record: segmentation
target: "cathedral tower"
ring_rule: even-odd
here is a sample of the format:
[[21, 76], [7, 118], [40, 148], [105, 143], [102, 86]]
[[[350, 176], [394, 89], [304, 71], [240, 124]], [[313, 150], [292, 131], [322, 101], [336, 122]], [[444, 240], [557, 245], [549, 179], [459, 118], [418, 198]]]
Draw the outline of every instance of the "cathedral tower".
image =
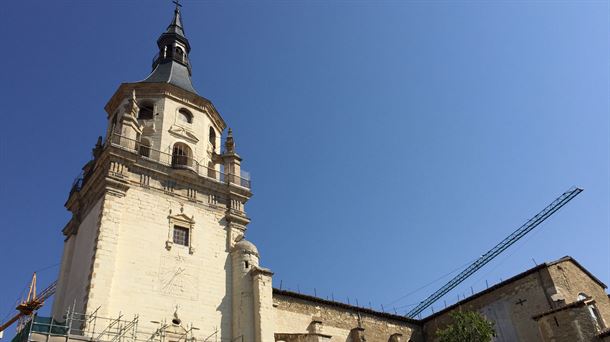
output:
[[152, 72], [144, 81], [121, 84], [105, 107], [108, 123], [104, 140], [100, 137], [93, 150], [93, 159], [83, 167], [83, 172], [71, 189], [66, 205], [73, 215], [63, 230], [65, 240], [58, 286], [52, 315], [60, 321], [68, 309], [87, 315], [94, 313], [107, 317], [138, 315], [140, 325], [149, 325], [153, 331], [159, 322], [174, 321], [174, 325], [189, 324], [196, 329], [199, 338], [215, 334], [219, 340], [273, 341], [272, 314], [261, 314], [272, 309], [271, 272], [258, 266], [258, 250], [243, 238], [249, 221], [244, 206], [252, 194], [250, 179], [241, 169], [233, 135], [230, 129], [225, 144], [221, 148], [221, 136], [227, 125], [211, 102], [198, 94], [191, 82], [190, 44], [185, 34], [180, 7], [177, 6], [170, 24], [157, 40], [158, 52], [154, 59]]

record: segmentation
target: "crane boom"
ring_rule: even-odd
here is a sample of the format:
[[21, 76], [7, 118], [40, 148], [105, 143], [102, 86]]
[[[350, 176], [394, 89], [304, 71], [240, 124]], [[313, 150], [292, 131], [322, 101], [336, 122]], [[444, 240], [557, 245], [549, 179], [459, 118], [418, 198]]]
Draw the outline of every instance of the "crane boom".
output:
[[36, 273], [34, 273], [31, 283], [29, 292], [26, 300], [22, 301], [15, 309], [19, 312], [7, 321], [1, 324], [0, 325], [0, 332], [4, 331], [7, 328], [19, 319], [24, 316], [28, 316], [32, 314], [41, 307], [42, 307], [46, 299], [47, 299], [55, 293], [57, 284], [56, 280], [44, 289], [37, 295], [36, 292]]
[[465, 280], [504, 251], [513, 244], [535, 228], [584, 190], [574, 187], [565, 192], [546, 207], [494, 247], [480, 257], [460, 273], [406, 314], [406, 317], [414, 318], [431, 305]]

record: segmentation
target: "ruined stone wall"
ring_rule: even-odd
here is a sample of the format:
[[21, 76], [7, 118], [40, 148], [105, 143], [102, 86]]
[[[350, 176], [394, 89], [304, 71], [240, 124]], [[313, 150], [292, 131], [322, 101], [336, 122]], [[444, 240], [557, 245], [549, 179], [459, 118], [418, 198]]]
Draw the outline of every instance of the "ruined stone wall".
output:
[[[360, 334], [369, 342], [407, 341], [422, 342], [421, 329], [417, 322], [400, 316], [377, 312], [367, 309], [352, 307], [344, 304], [327, 301], [307, 296], [295, 294], [287, 294], [287, 291], [281, 291], [275, 290], [273, 296], [275, 324], [276, 334], [313, 334], [330, 335], [330, 339], [320, 339], [320, 340], [337, 342], [356, 341], [355, 337]], [[360, 326], [365, 330], [357, 332], [351, 331]], [[304, 341], [310, 341], [304, 337], [299, 337]], [[396, 334], [403, 334], [400, 338]], [[392, 334], [396, 336], [391, 339]]]
[[552, 278], [559, 295], [565, 299], [566, 304], [577, 301], [580, 293], [590, 297], [595, 301], [595, 305], [599, 311], [605, 328], [610, 327], [610, 300], [604, 288], [585, 273], [577, 265], [570, 261], [554, 264], [548, 268], [549, 273]]
[[[591, 313], [583, 316], [582, 312], [571, 311], [561, 312], [561, 319], [567, 320], [571, 317], [573, 321], [570, 326], [574, 331], [582, 331], [578, 336], [597, 333], [602, 329], [607, 328], [610, 320], [610, 300], [604, 289], [604, 285], [595, 280], [572, 259], [567, 257], [556, 262], [542, 265], [495, 286], [425, 320], [424, 333], [428, 341], [434, 341], [435, 331], [450, 323], [449, 313], [456, 310], [469, 310], [478, 311], [494, 323], [497, 335], [495, 342], [519, 340], [524, 341], [542, 341], [541, 331], [545, 331], [546, 337], [554, 341], [561, 336], [567, 341], [576, 336], [574, 332], [565, 336], [562, 331], [567, 329], [568, 323], [563, 323], [558, 331], [550, 332], [553, 328], [559, 328], [553, 319], [551, 325], [547, 319], [539, 327], [533, 317], [577, 302], [581, 293], [591, 298], [586, 301], [598, 310], [601, 321], [600, 326], [590, 329], [588, 324], [592, 322]], [[579, 337], [578, 341], [585, 341], [587, 337]], [[583, 332], [585, 328], [589, 329], [588, 333]]]
[[600, 341], [597, 337], [600, 331], [593, 320], [586, 305], [585, 304], [554, 312], [538, 319], [540, 330], [542, 337], [542, 341], [547, 342], [589, 342]]
[[540, 336], [537, 323], [532, 319], [532, 315], [552, 309], [549, 297], [543, 289], [552, 285], [549, 276], [542, 269], [524, 276], [490, 291], [477, 296], [438, 314], [425, 321], [424, 332], [427, 341], [436, 341], [435, 334], [438, 328], [442, 328], [451, 323], [450, 312], [457, 310], [466, 310], [477, 311], [484, 315], [487, 319], [494, 322], [497, 336], [494, 342], [527, 341], [540, 341]]

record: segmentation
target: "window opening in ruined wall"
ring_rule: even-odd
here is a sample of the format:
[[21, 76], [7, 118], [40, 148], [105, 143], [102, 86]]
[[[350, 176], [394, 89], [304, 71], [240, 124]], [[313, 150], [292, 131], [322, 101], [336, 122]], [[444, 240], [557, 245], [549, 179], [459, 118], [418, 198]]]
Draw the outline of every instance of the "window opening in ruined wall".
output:
[[588, 303], [587, 304], [586, 300], [592, 298], [584, 293], [580, 293], [577, 298], [577, 300], [585, 300], [586, 305], [590, 315], [595, 324], [598, 331], [605, 329], [605, 325], [595, 304], [590, 302]]

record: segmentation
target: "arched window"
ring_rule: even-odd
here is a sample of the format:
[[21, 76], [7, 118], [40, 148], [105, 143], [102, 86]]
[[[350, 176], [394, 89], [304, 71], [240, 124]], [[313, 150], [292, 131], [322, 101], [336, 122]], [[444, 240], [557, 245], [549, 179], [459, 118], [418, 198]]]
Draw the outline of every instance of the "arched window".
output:
[[209, 141], [214, 151], [216, 148], [216, 133], [213, 127], [210, 127], [209, 132]]
[[149, 140], [145, 138], [141, 139], [139, 147], [139, 154], [142, 156], [146, 157], [150, 157], [150, 152], [151, 144], [150, 140]]
[[192, 119], [193, 117], [191, 113], [191, 112], [184, 108], [181, 108], [178, 113], [178, 121], [185, 123], [192, 123]]
[[148, 120], [153, 119], [153, 115], [154, 107], [152, 103], [145, 103], [141, 104], [138, 114], [138, 119], [143, 120]]
[[172, 151], [172, 167], [193, 167], [192, 157], [192, 153], [190, 147], [183, 143], [179, 142], [174, 144]]

